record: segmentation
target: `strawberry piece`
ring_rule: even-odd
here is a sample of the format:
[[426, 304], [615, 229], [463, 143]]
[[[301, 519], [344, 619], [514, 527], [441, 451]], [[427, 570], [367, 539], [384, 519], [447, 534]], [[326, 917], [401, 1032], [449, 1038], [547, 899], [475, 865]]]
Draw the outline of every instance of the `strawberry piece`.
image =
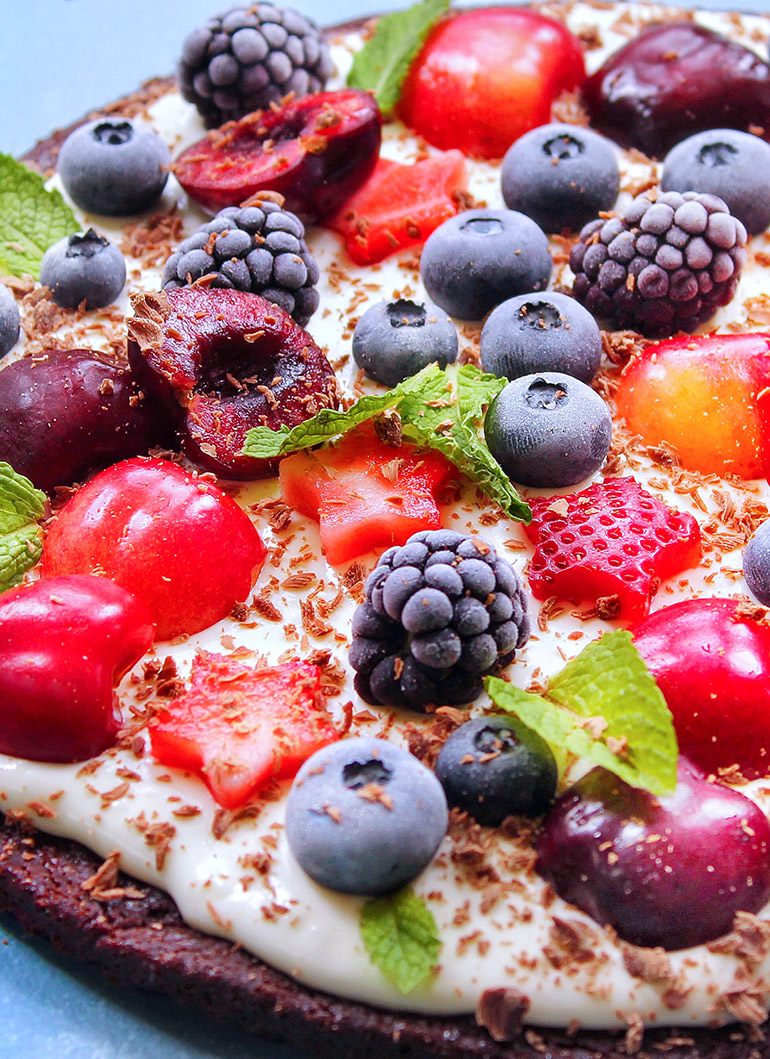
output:
[[403, 543], [417, 530], [440, 528], [441, 520], [435, 496], [456, 472], [452, 464], [438, 452], [404, 445], [396, 449], [379, 441], [370, 428], [350, 432], [335, 446], [297, 453], [282, 459], [279, 472], [282, 495], [286, 503], [308, 517], [318, 520], [323, 551], [330, 564], [340, 564], [374, 549]]
[[460, 151], [449, 151], [406, 166], [381, 157], [367, 183], [347, 201], [344, 207], [324, 220], [324, 225], [338, 232], [345, 238], [350, 256], [359, 265], [375, 263], [407, 247], [420, 244], [444, 221], [458, 213], [467, 190], [467, 175], [464, 157]]
[[578, 87], [586, 77], [580, 43], [561, 23], [534, 11], [513, 7], [479, 8], [459, 13], [439, 22], [430, 33], [404, 83], [397, 111], [402, 120], [430, 143], [442, 149], [458, 148], [468, 154], [484, 158], [500, 158], [517, 138], [534, 127], [550, 122], [552, 102], [560, 92]]
[[254, 669], [225, 655], [201, 653], [193, 661], [190, 690], [170, 702], [150, 721], [149, 730], [154, 757], [164, 765], [196, 772], [205, 781], [217, 803], [228, 809], [238, 808], [274, 778], [292, 777], [303, 762], [320, 748], [339, 738], [320, 701], [321, 672], [317, 666], [300, 662], [287, 662], [277, 666]]
[[700, 529], [691, 515], [673, 510], [646, 491], [632, 478], [619, 478], [597, 483], [581, 492], [558, 498], [542, 497], [530, 500], [533, 518], [526, 532], [536, 546], [528, 574], [531, 589], [536, 598], [543, 600], [555, 596], [561, 599], [605, 601], [600, 609], [609, 617], [619, 617], [626, 621], [640, 620], [645, 615], [661, 581], [697, 564], [700, 557]]
[[619, 414], [624, 417], [629, 428], [649, 446], [672, 445], [684, 468], [703, 473], [731, 474], [750, 479], [763, 474], [763, 459], [768, 433], [762, 426], [767, 420], [766, 392], [770, 384], [770, 333], [682, 336], [650, 345], [630, 361], [623, 373], [616, 399]]

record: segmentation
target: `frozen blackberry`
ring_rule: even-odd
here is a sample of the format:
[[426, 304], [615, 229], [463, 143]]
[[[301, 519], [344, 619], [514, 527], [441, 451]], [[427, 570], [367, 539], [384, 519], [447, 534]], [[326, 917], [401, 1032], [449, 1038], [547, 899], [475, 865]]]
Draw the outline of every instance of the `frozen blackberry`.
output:
[[570, 266], [575, 274], [573, 295], [599, 319], [614, 329], [631, 328], [650, 338], [668, 337], [679, 331], [691, 332], [712, 317], [718, 308], [730, 302], [747, 256], [745, 246], [747, 235], [743, 222], [732, 216], [723, 200], [714, 195], [672, 191], [652, 196], [647, 193], [637, 196], [622, 215], [592, 221], [584, 228], [570, 255]]
[[234, 7], [210, 19], [186, 38], [178, 68], [178, 78], [182, 97], [195, 105], [209, 128], [240, 118], [254, 111], [266, 108], [290, 94], [300, 97], [322, 90], [334, 69], [328, 44], [315, 23], [291, 8], [281, 9], [269, 3], [256, 3], [248, 6]]
[[481, 693], [483, 676], [512, 661], [515, 651], [527, 641], [530, 629], [524, 588], [514, 569], [483, 539], [449, 530], [417, 532], [402, 546], [385, 551], [365, 585], [366, 596], [353, 617], [350, 663], [356, 671], [356, 689], [363, 699], [372, 704], [422, 710], [431, 705], [461, 705], [472, 701]]
[[304, 226], [296, 215], [283, 209], [273, 200], [260, 200], [258, 205], [226, 208], [182, 242], [165, 264], [162, 279], [162, 289], [175, 289], [205, 279], [209, 286], [256, 293], [287, 311], [300, 326], [305, 326], [318, 306], [319, 298], [315, 285], [319, 278], [319, 270], [304, 241]]

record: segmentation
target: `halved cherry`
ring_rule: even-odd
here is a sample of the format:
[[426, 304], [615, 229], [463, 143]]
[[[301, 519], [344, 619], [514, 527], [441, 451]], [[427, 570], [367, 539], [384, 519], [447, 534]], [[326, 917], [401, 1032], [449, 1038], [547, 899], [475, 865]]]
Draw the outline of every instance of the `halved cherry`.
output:
[[240, 204], [257, 193], [269, 190], [282, 194], [286, 208], [310, 224], [339, 207], [369, 178], [378, 158], [381, 139], [381, 114], [371, 94], [351, 88], [335, 92], [319, 93], [295, 100], [276, 110], [259, 111], [210, 133], [206, 138], [186, 150], [173, 165], [173, 171], [189, 196], [211, 211]]
[[128, 322], [128, 354], [134, 376], [142, 387], [165, 404], [176, 424], [186, 453], [196, 465], [224, 477], [250, 479], [268, 476], [275, 471], [276, 462], [241, 455], [247, 430], [261, 425], [275, 430], [302, 422], [324, 407], [336, 407], [338, 400], [335, 376], [327, 358], [309, 335], [281, 308], [256, 295], [239, 291], [192, 286], [155, 294], [142, 293], [134, 301], [135, 317]]

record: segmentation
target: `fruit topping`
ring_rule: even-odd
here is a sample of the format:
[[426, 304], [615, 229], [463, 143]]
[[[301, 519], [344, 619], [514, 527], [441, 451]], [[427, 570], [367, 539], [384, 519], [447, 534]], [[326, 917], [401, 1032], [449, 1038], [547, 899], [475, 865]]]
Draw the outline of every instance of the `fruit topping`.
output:
[[322, 408], [337, 407], [337, 388], [333, 372], [323, 352], [284, 310], [256, 295], [235, 290], [221, 290], [192, 286], [155, 295], [143, 294], [134, 300], [135, 317], [128, 324], [128, 353], [133, 373], [144, 390], [165, 404], [178, 428], [185, 453], [200, 467], [229, 478], [260, 478], [274, 473], [276, 462], [242, 455], [246, 432], [260, 425], [275, 430], [300, 424]]
[[381, 557], [365, 585], [366, 598], [354, 614], [349, 664], [357, 671], [356, 688], [367, 703], [423, 710], [430, 705], [458, 705], [470, 702], [480, 694], [483, 676], [511, 662], [515, 651], [528, 640], [530, 629], [525, 591], [513, 567], [483, 539], [446, 529], [415, 534], [402, 546], [389, 549]]
[[725, 203], [715, 195], [671, 192], [638, 195], [620, 216], [594, 220], [585, 227], [570, 254], [570, 266], [575, 274], [573, 296], [613, 329], [632, 328], [651, 338], [666, 337], [680, 330], [693, 331], [712, 317], [718, 308], [731, 301], [747, 256], [745, 246], [747, 234], [742, 222], [731, 216]]
[[423, 250], [420, 265], [421, 278], [431, 299], [452, 316], [464, 320], [480, 320], [501, 301], [518, 294], [542, 290], [547, 286], [553, 268], [546, 235], [531, 219], [520, 213], [508, 210], [475, 209], [466, 211], [446, 221], [430, 235]]
[[227, 207], [180, 244], [164, 265], [161, 285], [165, 291], [205, 280], [206, 286], [218, 289], [234, 289], [254, 293], [283, 308], [303, 328], [320, 304], [316, 286], [320, 273], [304, 239], [305, 229], [298, 217], [267, 198], [246, 207]]
[[601, 924], [611, 926], [623, 940], [635, 945], [676, 950], [708, 942], [730, 932], [737, 911], [758, 912], [770, 896], [770, 826], [763, 812], [740, 792], [709, 782], [696, 767], [680, 757], [675, 793], [660, 798], [628, 785], [607, 770], [594, 769], [561, 796], [547, 817], [536, 842], [538, 871], [564, 900], [576, 905]]
[[451, 319], [438, 307], [416, 303], [406, 298], [390, 302], [381, 301], [365, 311], [355, 326], [352, 343], [353, 356], [357, 365], [376, 381], [391, 387], [416, 374], [431, 362], [443, 367], [456, 361], [458, 352], [458, 336]]
[[381, 738], [347, 738], [319, 751], [302, 766], [289, 793], [286, 815], [286, 834], [290, 849], [305, 872], [319, 884], [343, 893], [377, 895], [392, 892], [412, 881], [429, 864], [448, 829], [448, 814], [445, 796], [436, 776], [408, 751]]
[[495, 308], [484, 322], [480, 339], [481, 365], [484, 371], [510, 379], [538, 372], [563, 372], [589, 384], [599, 367], [602, 350], [601, 332], [594, 318], [580, 303], [564, 294], [549, 291], [541, 294], [523, 294], [505, 301]]
[[743, 566], [744, 577], [751, 594], [764, 606], [770, 606], [770, 520], [765, 520], [755, 532], [747, 544], [744, 551]]
[[279, 469], [281, 491], [285, 503], [318, 522], [322, 549], [328, 562], [336, 566], [374, 549], [403, 543], [415, 530], [440, 527], [441, 521], [436, 496], [456, 474], [454, 467], [438, 452], [405, 444], [395, 448], [379, 440], [371, 429], [365, 427], [347, 434], [334, 446], [299, 452], [283, 459]]
[[84, 302], [86, 310], [105, 306], [115, 301], [122, 290], [126, 280], [126, 269], [124, 259], [118, 248], [91, 228], [87, 231], [65, 237], [52, 245], [44, 254], [40, 267], [40, 283], [50, 288], [53, 299], [62, 308], [76, 309]]
[[166, 766], [193, 771], [203, 779], [218, 804], [229, 809], [237, 809], [275, 779], [291, 777], [308, 757], [339, 737], [321, 701], [321, 671], [314, 665], [297, 661], [254, 668], [225, 655], [200, 652], [193, 658], [190, 689], [155, 712], [148, 728], [154, 757]]
[[41, 563], [41, 576], [48, 578], [66, 574], [98, 573], [117, 582], [146, 604], [156, 624], [156, 639], [162, 640], [199, 631], [226, 617], [236, 602], [246, 599], [265, 559], [266, 550], [250, 519], [234, 500], [209, 481], [197, 477], [164, 460], [139, 458], [117, 463], [92, 479], [68, 500], [48, 528]]
[[765, 438], [759, 395], [770, 383], [770, 334], [748, 333], [675, 338], [648, 346], [630, 361], [623, 373], [615, 398], [619, 414], [624, 417], [630, 430], [641, 437], [646, 445], [657, 447], [663, 444], [673, 447], [680, 462], [687, 469], [708, 474], [735, 475], [750, 479], [762, 476]]
[[529, 566], [528, 579], [534, 596], [542, 601], [552, 596], [575, 601], [590, 600], [597, 603], [600, 618], [620, 618], [628, 623], [644, 617], [661, 581], [697, 564], [700, 558], [700, 529], [691, 515], [673, 510], [645, 490], [630, 477], [597, 482], [581, 492], [557, 498], [539, 497], [531, 501], [532, 521], [526, 530], [536, 549]]
[[5, 356], [13, 347], [18, 339], [20, 331], [20, 315], [16, 301], [10, 289], [4, 284], [0, 282], [0, 357]]
[[72, 762], [92, 757], [114, 744], [122, 721], [114, 686], [151, 646], [153, 635], [152, 618], [145, 605], [123, 588], [102, 576], [64, 576], [35, 582], [7, 591], [0, 598], [0, 752], [37, 761]]
[[706, 598], [684, 600], [656, 611], [633, 630], [634, 641], [663, 694], [673, 716], [681, 752], [710, 774], [736, 770], [749, 780], [770, 775], [770, 626], [759, 609], [730, 599]]
[[121, 459], [144, 454], [153, 446], [167, 441], [168, 429], [159, 412], [137, 387], [128, 369], [118, 367], [85, 350], [51, 350], [11, 363], [0, 372], [0, 460], [6, 461], [40, 488], [52, 493], [56, 486], [70, 485], [92, 469]]
[[195, 105], [209, 128], [277, 103], [290, 94], [297, 98], [320, 91], [334, 70], [328, 43], [314, 22], [291, 8], [280, 8], [268, 2], [261, 2], [257, 5], [234, 7], [211, 18], [186, 38], [178, 68], [179, 88], [184, 99]]
[[608, 453], [612, 434], [612, 421], [609, 409], [601, 397], [586, 384], [571, 376], [555, 372], [548, 372], [522, 376], [507, 384], [489, 407], [484, 424], [484, 436], [491, 453], [513, 482], [536, 487], [568, 487], [586, 479], [601, 467]]
[[530, 216], [545, 232], [560, 234], [564, 229], [577, 230], [604, 211], [612, 210], [618, 195], [620, 175], [616, 149], [609, 141], [591, 130], [571, 125], [553, 123], [536, 128], [519, 138], [506, 153], [501, 170], [501, 187], [506, 206]]
[[449, 151], [406, 165], [384, 158], [379, 158], [373, 173], [361, 189], [354, 193], [340, 210], [324, 218], [322, 223], [345, 237], [348, 252], [355, 263], [362, 265], [373, 264], [403, 249], [420, 244], [444, 221], [457, 214], [460, 204], [467, 195], [467, 176], [464, 156], [458, 151]]
[[403, 121], [437, 148], [459, 148], [467, 154], [484, 158], [501, 158], [510, 145], [523, 133], [550, 120], [552, 103], [562, 91], [574, 89], [582, 82], [585, 72], [580, 44], [564, 25], [535, 11], [507, 6], [460, 12], [440, 21], [432, 30], [406, 78], [397, 111]]
[[305, 223], [312, 223], [342, 206], [366, 181], [374, 170], [381, 142], [381, 115], [373, 97], [365, 92], [349, 89], [292, 99], [280, 107], [256, 112], [213, 133], [181, 154], [172, 169], [188, 195], [203, 206], [215, 211], [227, 206], [246, 205], [249, 198], [268, 190], [284, 196], [286, 208], [300, 216]]
[[170, 158], [169, 150], [160, 136], [152, 130], [123, 117], [104, 117], [84, 124], [69, 135], [60, 148], [57, 161], [57, 169], [65, 189], [74, 202], [83, 210], [107, 216], [132, 216], [151, 208], [161, 196], [167, 181]]
[[476, 718], [463, 724], [450, 735], [440, 751], [435, 768], [450, 805], [466, 811], [480, 824], [498, 826], [509, 815], [540, 816], [550, 808], [556, 794], [557, 766], [548, 744], [537, 734], [513, 717], [492, 715]]
[[582, 94], [593, 127], [622, 146], [641, 150], [651, 157], [662, 158], [670, 148], [685, 137], [705, 129], [725, 127], [744, 129], [759, 126], [770, 129], [770, 67], [754, 52], [693, 21], [653, 25], [612, 55], [583, 85]]

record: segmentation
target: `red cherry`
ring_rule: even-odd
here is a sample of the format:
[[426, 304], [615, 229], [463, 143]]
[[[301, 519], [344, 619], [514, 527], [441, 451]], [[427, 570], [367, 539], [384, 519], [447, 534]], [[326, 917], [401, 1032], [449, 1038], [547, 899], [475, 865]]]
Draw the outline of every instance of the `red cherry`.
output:
[[759, 616], [765, 612], [730, 599], [710, 598], [685, 600], [658, 610], [637, 626], [633, 633], [636, 645], [661, 690], [672, 713], [681, 751], [710, 774], [737, 765], [742, 774], [751, 779], [770, 775], [770, 624]]

